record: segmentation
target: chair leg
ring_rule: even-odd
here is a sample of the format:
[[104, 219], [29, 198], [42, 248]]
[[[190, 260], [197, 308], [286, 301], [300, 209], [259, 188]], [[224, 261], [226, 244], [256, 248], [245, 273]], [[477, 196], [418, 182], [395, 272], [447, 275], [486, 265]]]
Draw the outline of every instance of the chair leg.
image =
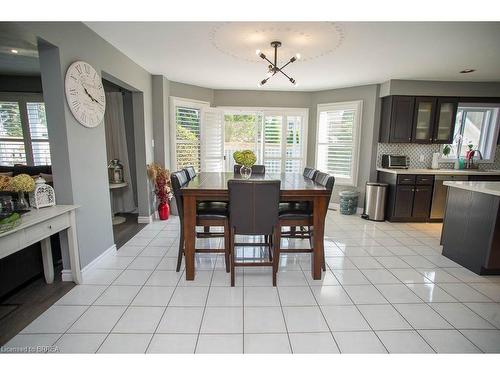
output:
[[230, 271], [230, 262], [231, 264], [230, 258], [231, 248], [230, 244], [230, 240], [229, 225], [227, 219], [224, 226], [224, 239], [225, 259], [225, 264], [226, 272], [229, 273]]
[[290, 237], [296, 237], [296, 227], [292, 226], [294, 227], [290, 227]]
[[179, 272], [181, 267], [182, 259], [184, 251], [184, 241], [183, 226], [181, 222], [180, 236], [178, 253], [178, 257], [177, 261], [176, 272]]
[[278, 223], [274, 230], [273, 253], [274, 251], [273, 258], [273, 286], [277, 286], [277, 275], [279, 264], [280, 254], [281, 232], [281, 227]]
[[210, 233], [210, 227], [208, 226], [204, 226], [204, 233]]
[[235, 248], [234, 244], [235, 240], [234, 235], [234, 231], [231, 227], [230, 230], [230, 250], [231, 256], [230, 254], [231, 263], [230, 261], [231, 281], [231, 287], [235, 287]]
[[268, 241], [267, 240], [268, 245], [268, 249], [269, 261], [272, 262], [273, 258], [273, 239], [273, 235], [267, 235]]

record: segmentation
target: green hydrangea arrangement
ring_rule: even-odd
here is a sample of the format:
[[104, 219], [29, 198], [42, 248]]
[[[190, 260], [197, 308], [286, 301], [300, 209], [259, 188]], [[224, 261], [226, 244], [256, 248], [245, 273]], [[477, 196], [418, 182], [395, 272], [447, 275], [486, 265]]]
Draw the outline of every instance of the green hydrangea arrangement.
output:
[[256, 156], [254, 152], [250, 150], [244, 150], [240, 151], [236, 151], [233, 153], [233, 157], [235, 161], [237, 164], [242, 165], [246, 167], [251, 167], [255, 164], [257, 160]]

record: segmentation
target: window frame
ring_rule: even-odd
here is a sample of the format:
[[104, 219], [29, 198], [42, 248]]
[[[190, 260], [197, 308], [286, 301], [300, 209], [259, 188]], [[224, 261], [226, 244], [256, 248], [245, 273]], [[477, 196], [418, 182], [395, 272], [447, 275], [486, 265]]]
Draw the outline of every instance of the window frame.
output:
[[[285, 174], [286, 160], [301, 160], [301, 170], [307, 165], [308, 131], [309, 109], [305, 108], [279, 107], [260, 107], [238, 106], [218, 106], [217, 108], [221, 109], [224, 115], [229, 114], [260, 114], [262, 117], [261, 129], [259, 129], [257, 143], [259, 146], [259, 153], [258, 157], [261, 163], [265, 165], [264, 138], [264, 132], [265, 116], [283, 116], [281, 136], [281, 156], [279, 159], [281, 163], [281, 172]], [[288, 117], [298, 116], [302, 117], [303, 142], [302, 153], [301, 157], [286, 157], [286, 144]]]
[[[458, 116], [458, 107], [466, 108], [470, 109], [474, 108], [481, 112], [481, 108], [485, 112], [491, 109], [496, 109], [497, 111], [496, 124], [488, 124], [487, 129], [490, 133], [487, 137], [490, 139], [491, 154], [489, 159], [474, 159], [474, 163], [481, 164], [490, 164], [495, 163], [496, 151], [500, 134], [500, 101], [484, 100], [461, 100], [457, 106], [457, 113], [455, 119], [455, 127], [456, 125], [456, 120]], [[452, 163], [457, 160], [459, 156], [455, 152], [451, 153], [446, 158], [443, 154], [444, 147], [448, 144], [442, 144], [440, 148], [440, 154], [439, 163]], [[462, 128], [460, 134], [463, 138], [463, 132], [465, 128]], [[453, 145], [454, 139], [453, 139], [450, 145]], [[483, 136], [481, 131], [480, 140]], [[479, 148], [478, 144], [475, 148]], [[459, 143], [462, 144], [463, 140]], [[460, 156], [464, 158], [464, 155]], [[460, 124], [461, 128], [462, 124]]]
[[[203, 128], [203, 124], [204, 110], [211, 107], [209, 102], [201, 101], [185, 98], [170, 96], [170, 121], [171, 159], [171, 169], [176, 171], [179, 170], [177, 163], [177, 131], [176, 114], [176, 107], [185, 107], [195, 109], [200, 111], [200, 137], [199, 141], [200, 151], [201, 153], [201, 143]], [[201, 155], [200, 153], [200, 167], [201, 165]]]
[[[35, 166], [34, 162], [33, 143], [40, 142], [48, 142], [50, 147], [50, 135], [47, 140], [32, 140], [29, 124], [29, 119], [27, 107], [28, 102], [44, 103], [43, 93], [21, 92], [23, 93], [13, 92], [0, 92], [0, 101], [14, 102], [18, 103], [23, 135], [22, 142], [24, 143], [26, 160], [26, 166]], [[0, 141], [5, 142], [17, 142], [21, 141], [21, 138], [0, 138]]]
[[316, 121], [316, 133], [315, 154], [314, 163], [316, 168], [318, 168], [318, 161], [319, 145], [328, 145], [331, 143], [320, 142], [319, 137], [319, 132], [321, 112], [325, 112], [343, 109], [355, 109], [355, 116], [353, 128], [353, 145], [355, 148], [352, 155], [351, 172], [351, 177], [347, 178], [334, 176], [339, 185], [357, 187], [358, 185], [359, 163], [359, 159], [361, 143], [361, 129], [363, 113], [363, 100], [355, 100], [351, 101], [338, 102], [324, 103], [317, 104]]

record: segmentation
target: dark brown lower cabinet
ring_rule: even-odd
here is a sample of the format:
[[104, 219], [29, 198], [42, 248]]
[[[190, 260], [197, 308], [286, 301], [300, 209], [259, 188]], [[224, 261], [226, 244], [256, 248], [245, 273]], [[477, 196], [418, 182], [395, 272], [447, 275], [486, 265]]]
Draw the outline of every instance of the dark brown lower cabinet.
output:
[[416, 186], [414, 195], [412, 217], [415, 218], [429, 218], [433, 191], [432, 186]]
[[409, 222], [424, 222], [430, 220], [430, 214], [433, 190], [434, 176], [430, 175], [416, 175], [404, 174], [398, 175], [391, 173], [383, 172], [379, 172], [378, 180], [389, 184], [389, 193], [387, 198], [386, 219], [390, 221]]
[[410, 185], [397, 185], [396, 192], [394, 208], [394, 216], [399, 217], [412, 217], [412, 210], [414, 198], [414, 186]]

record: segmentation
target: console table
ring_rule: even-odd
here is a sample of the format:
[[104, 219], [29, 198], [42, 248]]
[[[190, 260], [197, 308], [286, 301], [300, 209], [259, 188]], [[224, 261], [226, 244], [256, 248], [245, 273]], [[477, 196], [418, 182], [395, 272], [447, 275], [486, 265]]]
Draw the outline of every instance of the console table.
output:
[[54, 271], [52, 253], [50, 240], [50, 236], [56, 233], [66, 230], [67, 232], [70, 265], [73, 281], [77, 284], [81, 283], [81, 274], [79, 260], [79, 255], [76, 231], [75, 210], [80, 206], [68, 205], [55, 205], [57, 206], [43, 208], [39, 210], [35, 209], [23, 215], [21, 224], [10, 231], [4, 233], [0, 233], [0, 259], [23, 249], [32, 244], [39, 242], [41, 243], [43, 266], [45, 279], [48, 284], [52, 283], [54, 279]]

